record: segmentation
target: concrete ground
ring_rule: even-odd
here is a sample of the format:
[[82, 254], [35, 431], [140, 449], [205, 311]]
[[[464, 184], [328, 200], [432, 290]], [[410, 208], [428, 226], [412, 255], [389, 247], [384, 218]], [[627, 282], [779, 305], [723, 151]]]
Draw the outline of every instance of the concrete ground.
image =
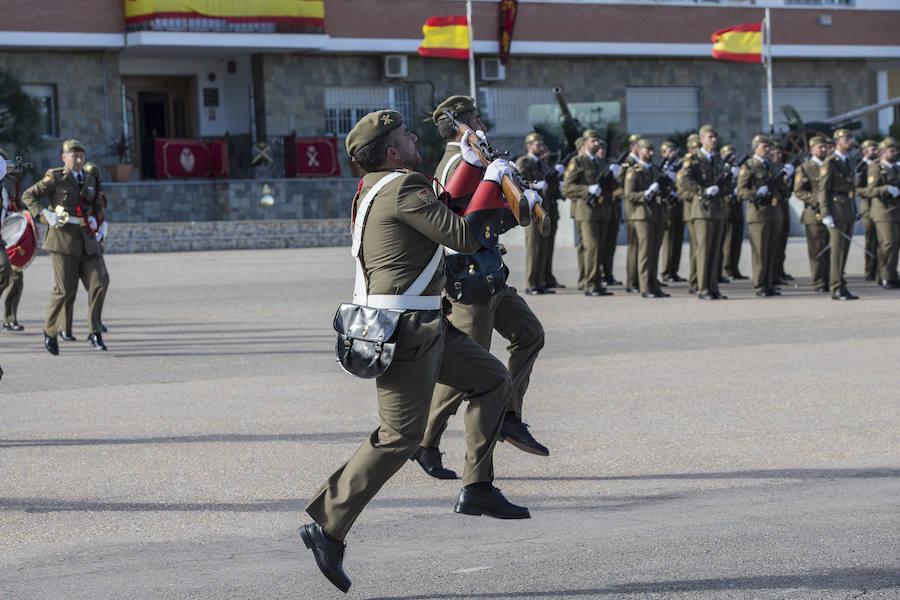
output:
[[[722, 286], [727, 302], [701, 302], [676, 283], [672, 299], [644, 300], [615, 287], [613, 298], [587, 298], [574, 290], [574, 251], [564, 247], [556, 252], [556, 274], [569, 287], [553, 296], [527, 297], [546, 329], [546, 346], [537, 363], [525, 405], [525, 419], [552, 454], [543, 459], [499, 443], [495, 455], [498, 488], [533, 512], [526, 522], [467, 517], [452, 513], [459, 482], [430, 480], [411, 462], [392, 479], [364, 512], [349, 537], [345, 566], [354, 583], [348, 597], [372, 599], [805, 599], [900, 598], [900, 377], [900, 295], [863, 281], [861, 250], [851, 249], [848, 287], [862, 299], [839, 303], [809, 290], [804, 242], [791, 239], [787, 268], [797, 279], [780, 298], [755, 298], [747, 281]], [[94, 351], [86, 344], [84, 293], [76, 302], [76, 342], [62, 342], [59, 358], [44, 351], [40, 333], [52, 280], [48, 260], [40, 256], [27, 272], [20, 317], [26, 332], [0, 335], [0, 362], [6, 373], [0, 385], [0, 599], [311, 599], [343, 597], [321, 576], [297, 534], [306, 500], [377, 424], [374, 383], [343, 375], [332, 358], [334, 309], [352, 294], [353, 263], [346, 248], [314, 249], [107, 256], [112, 282], [105, 315], [109, 353]], [[461, 418], [455, 417], [444, 440], [445, 465], [461, 470], [464, 449]], [[522, 248], [510, 249], [511, 285], [524, 289]], [[624, 247], [618, 248], [616, 275], [623, 280]], [[505, 358], [503, 339], [495, 338], [495, 352]], [[743, 271], [751, 272], [745, 245]]]

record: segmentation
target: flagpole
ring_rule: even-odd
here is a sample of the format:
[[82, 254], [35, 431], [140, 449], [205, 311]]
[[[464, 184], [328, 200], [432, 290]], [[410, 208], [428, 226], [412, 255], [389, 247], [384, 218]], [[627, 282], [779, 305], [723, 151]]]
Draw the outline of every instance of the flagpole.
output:
[[771, 31], [770, 14], [770, 8], [765, 8], [765, 18], [764, 33], [766, 49], [766, 63], [767, 85], [768, 112], [769, 134], [774, 133], [773, 96], [772, 71]]
[[477, 101], [475, 78], [474, 44], [474, 26], [472, 20], [472, 7], [471, 0], [467, 0], [466, 6], [469, 44], [469, 58], [468, 62], [469, 74], [470, 96]]

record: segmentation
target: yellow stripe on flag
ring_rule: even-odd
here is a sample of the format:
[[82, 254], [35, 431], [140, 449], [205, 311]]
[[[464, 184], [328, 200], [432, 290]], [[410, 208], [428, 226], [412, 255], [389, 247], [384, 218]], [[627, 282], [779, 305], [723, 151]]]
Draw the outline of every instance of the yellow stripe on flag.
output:
[[125, 19], [154, 15], [190, 15], [225, 18], [270, 17], [278, 17], [316, 19], [324, 19], [324, 0], [147, 0], [125, 0]]
[[747, 62], [762, 62], [762, 36], [760, 23], [751, 23], [717, 31], [711, 36], [714, 43], [712, 50], [713, 57], [718, 59]]

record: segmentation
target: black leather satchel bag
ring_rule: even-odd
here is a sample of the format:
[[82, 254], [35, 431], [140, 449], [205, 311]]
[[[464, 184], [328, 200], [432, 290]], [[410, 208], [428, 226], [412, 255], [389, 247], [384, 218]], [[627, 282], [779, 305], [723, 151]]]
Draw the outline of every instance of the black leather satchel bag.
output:
[[369, 307], [348, 303], [342, 303], [335, 314], [333, 326], [338, 335], [335, 349], [336, 359], [347, 373], [363, 378], [374, 378], [384, 373], [388, 368], [393, 360], [397, 338], [397, 330], [402, 312]]
[[471, 255], [456, 254], [446, 255], [445, 260], [447, 279], [445, 285], [445, 291], [451, 299], [467, 304], [485, 301], [504, 286], [506, 278], [506, 269], [499, 252], [495, 249], [477, 252]]

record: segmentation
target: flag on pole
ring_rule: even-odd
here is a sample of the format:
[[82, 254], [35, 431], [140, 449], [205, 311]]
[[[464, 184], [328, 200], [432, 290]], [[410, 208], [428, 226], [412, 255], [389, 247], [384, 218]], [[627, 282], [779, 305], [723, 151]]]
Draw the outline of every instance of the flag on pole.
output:
[[762, 42], [761, 23], [750, 23], [716, 31], [711, 37], [713, 43], [712, 54], [715, 59], [733, 61], [762, 63]]
[[429, 18], [423, 27], [424, 39], [418, 50], [419, 54], [426, 57], [437, 57], [463, 59], [469, 59], [469, 46], [468, 23], [466, 16], [444, 16]]

